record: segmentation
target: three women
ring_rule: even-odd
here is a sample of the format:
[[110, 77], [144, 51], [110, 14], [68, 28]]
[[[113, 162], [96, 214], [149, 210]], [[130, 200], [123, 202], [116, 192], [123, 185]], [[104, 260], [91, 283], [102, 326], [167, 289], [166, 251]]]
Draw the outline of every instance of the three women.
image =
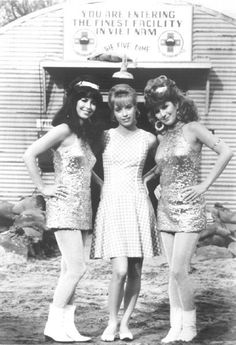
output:
[[[164, 76], [149, 80], [145, 89], [145, 99], [151, 115], [157, 121], [158, 139], [159, 144], [155, 156], [157, 167], [145, 176], [145, 183], [156, 174], [160, 174], [161, 197], [158, 204], [157, 222], [143, 181], [142, 172], [148, 152], [155, 148], [156, 140], [155, 136], [136, 127], [137, 105], [137, 94], [128, 84], [115, 85], [109, 92], [108, 102], [113, 115], [117, 123], [117, 127], [104, 132], [103, 141], [104, 184], [96, 219], [91, 250], [91, 258], [110, 258], [112, 265], [112, 276], [109, 289], [109, 318], [108, 325], [101, 336], [103, 341], [113, 341], [117, 335], [123, 340], [133, 340], [133, 335], [129, 328], [129, 321], [136, 304], [140, 289], [143, 258], [158, 255], [160, 248], [157, 229], [161, 231], [163, 244], [170, 268], [169, 287], [170, 311], [170, 331], [162, 341], [166, 343], [177, 340], [191, 341], [196, 335], [196, 313], [193, 294], [188, 275], [189, 264], [198, 240], [199, 232], [205, 228], [205, 205], [203, 195], [221, 173], [232, 156], [232, 152], [224, 142], [216, 137], [198, 122], [196, 107], [192, 101], [185, 97], [173, 81]], [[66, 102], [53, 121], [54, 128], [46, 135], [34, 143], [26, 152], [24, 158], [32, 178], [41, 193], [47, 197], [47, 225], [55, 231], [55, 235], [62, 254], [62, 269], [45, 329], [45, 335], [57, 341], [87, 341], [91, 338], [82, 336], [75, 327], [73, 317], [75, 308], [72, 304], [75, 288], [85, 271], [83, 252], [85, 234], [91, 227], [90, 180], [95, 159], [91, 147], [98, 139], [93, 122], [97, 106], [101, 101], [101, 96], [95, 83], [89, 80], [76, 80], [71, 86]], [[56, 181], [55, 186], [49, 188], [44, 184], [37, 167], [36, 157], [49, 148], [53, 149]], [[203, 143], [219, 154], [215, 166], [204, 181], [200, 183], [198, 179]], [[123, 299], [124, 307], [123, 315], [119, 324], [118, 315]]]

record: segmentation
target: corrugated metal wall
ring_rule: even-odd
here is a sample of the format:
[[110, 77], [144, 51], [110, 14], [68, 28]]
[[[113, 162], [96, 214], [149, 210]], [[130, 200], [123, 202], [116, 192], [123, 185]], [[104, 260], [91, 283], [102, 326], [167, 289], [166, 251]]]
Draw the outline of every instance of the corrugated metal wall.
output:
[[37, 138], [36, 123], [36, 119], [40, 118], [42, 110], [42, 79], [40, 73], [40, 61], [46, 58], [52, 58], [63, 59], [63, 11], [60, 5], [52, 8], [40, 11], [31, 15], [24, 17], [1, 29], [0, 34], [0, 200], [16, 201], [22, 196], [31, 194], [34, 189], [22, 159], [22, 155], [26, 148]]
[[[210, 72], [210, 95], [209, 110], [208, 114], [201, 113], [201, 117], [204, 124], [209, 128], [213, 129], [218, 136], [227, 142], [236, 153], [236, 90], [236, 24], [232, 20], [212, 11], [197, 7], [194, 9], [193, 32], [193, 55], [195, 58], [199, 57], [208, 57], [212, 63], [212, 68]], [[236, 157], [234, 157], [224, 171], [207, 193], [206, 197], [209, 205], [211, 205], [215, 202], [220, 202], [236, 210]], [[202, 179], [206, 176], [214, 164], [217, 156], [214, 152], [206, 148], [203, 149]]]
[[[36, 120], [42, 116], [43, 103], [42, 98], [42, 79], [39, 66], [41, 61], [63, 59], [63, 6], [55, 6], [22, 18], [0, 30], [0, 167], [0, 200], [16, 201], [22, 196], [30, 194], [34, 189], [22, 160], [22, 154], [32, 141], [37, 139]], [[199, 108], [202, 122], [212, 129], [236, 151], [236, 97], [236, 23], [217, 13], [197, 6], [194, 8], [193, 23], [193, 61], [209, 58], [213, 67], [210, 73], [210, 96], [209, 113], [204, 115], [205, 103], [205, 91], [203, 87], [189, 91], [190, 96], [194, 98]], [[215, 202], [227, 203], [232, 209], [236, 210], [236, 160], [235, 156], [227, 168], [207, 194], [207, 200], [210, 206]], [[50, 118], [62, 102], [62, 90], [53, 85], [55, 89], [49, 102], [46, 116]], [[202, 177], [204, 178], [214, 163], [216, 156], [210, 149], [204, 149], [203, 154]], [[52, 174], [44, 174], [44, 179], [50, 183]]]

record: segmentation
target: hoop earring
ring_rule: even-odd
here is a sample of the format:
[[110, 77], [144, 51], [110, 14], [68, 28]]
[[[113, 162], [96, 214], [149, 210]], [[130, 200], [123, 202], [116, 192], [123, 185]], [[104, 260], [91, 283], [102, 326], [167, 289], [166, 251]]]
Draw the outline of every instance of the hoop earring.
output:
[[182, 116], [180, 112], [179, 111], [178, 109], [177, 112], [176, 116], [179, 121], [183, 120], [182, 119]]
[[111, 119], [112, 122], [116, 124], [118, 124], [118, 122], [115, 117], [114, 114]]
[[156, 121], [155, 124], [155, 128], [157, 132], [161, 132], [164, 128], [164, 124], [160, 121]]
[[139, 110], [138, 108], [136, 111], [136, 119], [138, 119], [141, 115], [140, 111]]

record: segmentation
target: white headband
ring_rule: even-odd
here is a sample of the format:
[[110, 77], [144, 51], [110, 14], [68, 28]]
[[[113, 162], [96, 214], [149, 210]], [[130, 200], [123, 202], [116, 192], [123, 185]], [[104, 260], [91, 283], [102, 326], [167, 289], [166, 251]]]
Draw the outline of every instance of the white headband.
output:
[[91, 82], [85, 81], [81, 81], [76, 84], [74, 85], [77, 86], [83, 86], [81, 87], [85, 86], [86, 88], [86, 86], [92, 88], [96, 90], [99, 90], [99, 86], [96, 84]]
[[162, 86], [164, 87], [158, 87], [155, 91], [155, 93], [161, 93], [166, 91], [167, 90], [167, 86]]

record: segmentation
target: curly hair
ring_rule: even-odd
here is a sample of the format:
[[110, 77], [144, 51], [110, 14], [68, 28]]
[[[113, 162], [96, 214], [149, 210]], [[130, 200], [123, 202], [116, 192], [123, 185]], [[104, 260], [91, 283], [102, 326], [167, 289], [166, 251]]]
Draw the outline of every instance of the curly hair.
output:
[[[56, 114], [53, 119], [52, 124], [54, 126], [64, 123], [68, 125], [72, 132], [75, 133], [78, 137], [88, 141], [93, 150], [96, 146], [96, 142], [99, 141], [103, 130], [102, 125], [100, 122], [98, 106], [102, 104], [102, 96], [97, 87], [97, 83], [93, 77], [89, 76], [85, 76], [77, 78], [71, 82], [66, 90], [66, 94], [64, 103], [61, 108]], [[82, 98], [91, 98], [96, 104], [96, 108], [95, 112], [89, 120], [90, 121], [83, 121], [81, 125], [81, 123], [76, 109], [78, 100]]]
[[144, 94], [145, 104], [149, 112], [149, 119], [152, 124], [155, 120], [155, 115], [164, 104], [169, 101], [178, 106], [178, 115], [182, 122], [189, 123], [187, 122], [195, 121], [199, 120], [197, 108], [193, 100], [184, 95], [184, 93], [179, 89], [174, 81], [170, 79], [163, 75], [159, 76], [159, 77], [149, 80], [146, 85], [144, 90]]

